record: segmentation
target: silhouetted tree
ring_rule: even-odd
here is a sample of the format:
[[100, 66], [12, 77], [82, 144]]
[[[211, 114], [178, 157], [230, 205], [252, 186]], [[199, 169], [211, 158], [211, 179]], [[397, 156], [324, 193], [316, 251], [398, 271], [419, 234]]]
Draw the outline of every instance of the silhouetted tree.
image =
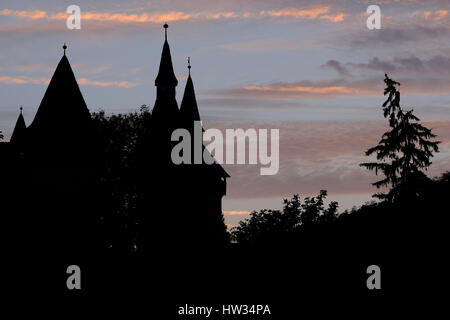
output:
[[254, 242], [263, 241], [280, 237], [299, 231], [303, 228], [307, 228], [312, 225], [331, 222], [337, 218], [337, 213], [338, 203], [333, 201], [329, 205], [326, 210], [324, 206], [324, 201], [327, 195], [327, 190], [321, 190], [318, 196], [305, 198], [303, 204], [298, 194], [289, 199], [283, 199], [283, 207], [282, 211], [264, 209], [259, 211], [254, 211], [250, 214], [250, 218], [244, 220], [231, 230], [231, 235], [233, 240], [239, 243]]
[[104, 200], [104, 207], [101, 214], [107, 247], [118, 251], [134, 251], [136, 217], [135, 213], [136, 199], [136, 175], [134, 171], [137, 142], [147, 129], [151, 114], [147, 106], [143, 105], [139, 111], [126, 114], [118, 114], [106, 115], [104, 111], [92, 114], [93, 123], [100, 139], [100, 144], [103, 165], [103, 169], [100, 173], [100, 183]]
[[323, 212], [320, 216], [319, 214], [319, 222], [324, 223], [328, 223], [332, 222], [336, 220], [338, 216], [338, 208], [339, 206], [337, 201], [331, 201], [327, 209], [323, 210]]
[[0, 132], [0, 140], [3, 140], [4, 137], [1, 130]]
[[439, 141], [431, 141], [431, 139], [436, 137], [431, 130], [423, 126], [419, 123], [420, 119], [413, 114], [413, 110], [405, 111], [400, 107], [400, 92], [395, 88], [399, 83], [391, 79], [386, 74], [384, 81], [386, 85], [384, 95], [388, 94], [388, 98], [383, 104], [384, 117], [389, 119], [390, 130], [384, 133], [377, 146], [371, 148], [366, 151], [367, 156], [376, 154], [378, 162], [361, 163], [360, 165], [370, 170], [374, 170], [376, 174], [380, 171], [384, 174], [385, 178], [372, 184], [378, 188], [390, 185], [391, 189], [387, 194], [379, 193], [374, 195], [375, 197], [392, 201], [400, 197], [404, 197], [408, 198], [417, 196], [420, 191], [420, 187], [424, 185], [428, 179], [422, 171], [422, 168], [426, 170], [431, 163], [430, 159], [433, 155], [433, 152], [438, 152], [438, 147]]
[[303, 225], [310, 225], [318, 222], [320, 213], [324, 210], [323, 205], [323, 201], [327, 194], [326, 190], [321, 190], [318, 196], [314, 197], [306, 197], [302, 206], [303, 210], [300, 216], [300, 220]]

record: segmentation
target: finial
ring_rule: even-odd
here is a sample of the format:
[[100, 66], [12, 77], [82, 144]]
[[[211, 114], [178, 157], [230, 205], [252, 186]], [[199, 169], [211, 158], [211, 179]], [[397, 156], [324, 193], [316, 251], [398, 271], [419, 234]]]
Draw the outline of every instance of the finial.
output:
[[22, 108], [22, 104], [19, 109], [20, 109], [20, 114], [22, 114], [23, 106]]
[[168, 25], [166, 22], [163, 26], [165, 30], [165, 39], [167, 42], [167, 33]]
[[189, 75], [190, 75], [191, 64], [190, 63], [190, 57], [188, 57], [187, 61], [188, 59], [188, 63]]
[[62, 47], [64, 51], [64, 55], [65, 57], [67, 47], [66, 43], [64, 43], [63, 47]]

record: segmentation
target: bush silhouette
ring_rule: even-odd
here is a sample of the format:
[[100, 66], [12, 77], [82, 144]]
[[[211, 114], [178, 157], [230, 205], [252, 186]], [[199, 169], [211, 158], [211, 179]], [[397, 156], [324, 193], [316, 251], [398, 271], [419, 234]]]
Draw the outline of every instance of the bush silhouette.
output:
[[231, 231], [232, 239], [239, 243], [251, 243], [271, 241], [276, 241], [286, 236], [287, 234], [299, 232], [306, 228], [316, 224], [328, 223], [337, 219], [337, 213], [338, 203], [333, 201], [329, 204], [328, 208], [324, 208], [324, 201], [327, 196], [327, 190], [321, 190], [318, 196], [312, 197], [305, 197], [303, 204], [299, 195], [295, 195], [290, 199], [283, 199], [283, 210], [271, 210], [265, 209], [258, 211], [254, 211], [250, 214], [250, 218], [240, 222], [238, 226], [234, 227]]

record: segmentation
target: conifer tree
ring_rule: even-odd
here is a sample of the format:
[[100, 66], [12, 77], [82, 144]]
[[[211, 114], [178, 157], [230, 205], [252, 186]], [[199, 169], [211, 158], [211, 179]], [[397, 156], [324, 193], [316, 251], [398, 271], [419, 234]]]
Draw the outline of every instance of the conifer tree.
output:
[[390, 130], [384, 133], [377, 146], [371, 148], [366, 151], [367, 156], [375, 154], [378, 161], [374, 162], [359, 164], [370, 170], [375, 171], [376, 175], [380, 170], [385, 178], [372, 184], [378, 188], [391, 185], [391, 189], [387, 194], [379, 193], [374, 195], [375, 197], [392, 201], [402, 198], [410, 199], [419, 195], [427, 179], [428, 179], [423, 172], [431, 165], [431, 158], [434, 152], [438, 152], [438, 147], [439, 141], [432, 141], [436, 136], [431, 130], [423, 126], [419, 123], [420, 119], [413, 114], [413, 110], [404, 111], [400, 105], [400, 92], [395, 88], [401, 84], [397, 82], [385, 75], [384, 83], [387, 84], [383, 94], [388, 96], [387, 100], [382, 105], [385, 118], [388, 118], [389, 122]]

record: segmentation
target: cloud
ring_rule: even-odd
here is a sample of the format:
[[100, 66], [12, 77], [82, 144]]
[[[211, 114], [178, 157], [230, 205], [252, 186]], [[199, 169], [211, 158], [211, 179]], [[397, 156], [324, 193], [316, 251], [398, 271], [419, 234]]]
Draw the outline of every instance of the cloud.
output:
[[262, 86], [244, 86], [243, 90], [247, 91], [268, 92], [275, 92], [292, 94], [296, 94], [303, 95], [301, 94], [310, 95], [338, 95], [345, 94], [343, 95], [352, 94], [356, 94], [361, 93], [359, 89], [349, 87], [341, 86], [306, 86], [294, 85], [289, 85]]
[[[129, 23], [160, 23], [176, 21], [200, 21], [209, 20], [234, 19], [264, 18], [265, 17], [274, 18], [311, 19], [319, 19], [326, 20], [337, 23], [343, 21], [346, 14], [342, 13], [338, 13], [330, 15], [324, 15], [330, 11], [330, 6], [313, 6], [300, 9], [296, 8], [286, 8], [277, 10], [259, 11], [240, 11], [196, 12], [195, 13], [180, 11], [173, 11], [154, 13], [131, 13], [109, 12], [95, 12], [83, 11], [81, 15], [83, 21], [115, 22], [124, 24]], [[52, 14], [46, 11], [35, 10], [23, 11], [19, 11], [7, 9], [0, 10], [0, 15], [24, 19], [37, 20], [41, 19], [52, 20], [66, 20], [70, 14], [62, 12]]]
[[381, 78], [379, 78], [351, 82], [343, 78], [332, 80], [325, 80], [313, 81], [305, 80], [289, 83], [285, 82], [281, 82], [262, 85], [244, 85], [231, 89], [206, 93], [206, 95], [236, 97], [248, 97], [271, 98], [326, 98], [342, 96], [357, 95], [378, 95], [381, 89], [380, 87], [382, 83]]
[[146, 70], [148, 68], [146, 67], [137, 67], [135, 69], [134, 67], [131, 71], [133, 74], [137, 74], [142, 72]]
[[[82, 19], [87, 21], [91, 20], [98, 21], [110, 21], [124, 23], [160, 23], [193, 19], [194, 15], [188, 13], [180, 12], [173, 11], [173, 12], [162, 13], [158, 14], [146, 14], [148, 13], [136, 14], [110, 13], [106, 12], [101, 13], [89, 12], [82, 12]], [[54, 19], [67, 19], [68, 14], [53, 15]]]
[[[194, 17], [192, 14], [174, 11], [165, 13], [153, 14], [142, 13], [138, 14], [113, 13], [105, 12], [82, 12], [82, 20], [106, 21], [111, 21], [125, 23], [143, 23], [147, 22], [154, 23], [177, 21], [190, 19]], [[45, 11], [36, 10], [24, 11], [18, 11], [6, 9], [0, 10], [0, 15], [35, 20], [41, 19], [54, 20], [66, 20], [70, 15], [69, 13], [63, 12], [52, 14]], [[229, 16], [225, 13], [220, 16], [227, 17]]]
[[34, 64], [21, 64], [17, 66], [17, 70], [18, 70], [22, 72], [33, 72], [38, 70], [42, 67], [40, 65]]
[[414, 42], [425, 41], [440, 38], [447, 37], [449, 33], [449, 27], [442, 25], [429, 25], [431, 26], [417, 24], [405, 23], [401, 26], [391, 26], [382, 28], [374, 32], [367, 31], [365, 32], [359, 32], [350, 37], [350, 41], [346, 39], [340, 40], [349, 43], [351, 47], [376, 47], [384, 45], [399, 45], [408, 42]]
[[218, 47], [228, 50], [238, 52], [279, 52], [282, 50], [299, 50], [305, 48], [305, 41], [295, 41], [291, 39], [273, 38], [269, 38], [267, 39], [262, 39], [250, 40], [243, 42], [231, 43], [218, 45]]
[[438, 55], [423, 59], [413, 55], [406, 57], [395, 57], [389, 60], [382, 60], [377, 57], [372, 58], [366, 63], [347, 63], [346, 65], [353, 68], [375, 70], [385, 72], [394, 72], [397, 74], [420, 74], [421, 76], [428, 75], [450, 75], [450, 57], [446, 56]]
[[2, 76], [0, 74], [0, 83], [9, 84], [31, 84], [48, 85], [48, 84], [50, 80], [47, 78], [33, 78], [21, 76], [20, 77]]
[[103, 65], [98, 67], [85, 70], [82, 71], [83, 73], [88, 74], [98, 74], [111, 69], [111, 66], [107, 65]]
[[[7, 85], [26, 84], [48, 85], [51, 79], [43, 77], [39, 78], [34, 78], [22, 76], [15, 77], [7, 76], [0, 76], [0, 83], [9, 84]], [[126, 81], [98, 81], [92, 80], [85, 78], [78, 78], [78, 84], [83, 85], [87, 85], [103, 87], [114, 87], [129, 88], [134, 87], [138, 84], [132, 82]]]
[[129, 88], [134, 87], [138, 84], [132, 82], [126, 81], [100, 81], [90, 80], [86, 78], [79, 78], [77, 82], [81, 85], [87, 85], [103, 87], [114, 87]]
[[[360, 121], [338, 122], [329, 121], [307, 122], [288, 122], [269, 125], [280, 129], [280, 169], [278, 174], [273, 176], [259, 176], [259, 166], [245, 165], [225, 165], [226, 170], [230, 173], [231, 177], [228, 181], [227, 198], [232, 199], [278, 197], [286, 197], [296, 193], [304, 195], [316, 194], [320, 189], [325, 189], [334, 194], [349, 194], [374, 193], [378, 190], [370, 184], [379, 179], [375, 174], [363, 168], [359, 167], [359, 163], [370, 160], [364, 154], [365, 150], [377, 144], [381, 136], [389, 128], [384, 120], [377, 121]], [[436, 176], [450, 169], [448, 164], [450, 159], [450, 121], [422, 122], [438, 135], [437, 139], [442, 141], [439, 152], [433, 159], [433, 164], [427, 173], [431, 177]], [[249, 128], [268, 128], [269, 124], [257, 123], [235, 123], [234, 127]], [[380, 119], [383, 119], [379, 111]]]
[[[97, 67], [91, 67], [87, 65], [78, 63], [75, 63], [70, 66], [75, 69], [79, 69], [79, 72], [83, 74], [92, 75], [102, 73], [106, 71], [111, 69], [111, 65], [101, 65]], [[56, 66], [48, 66], [36, 64], [23, 63], [18, 65], [17, 65], [16, 69], [19, 71], [28, 73], [33, 72], [40, 70], [44, 70], [45, 72], [54, 73]]]
[[[268, 11], [266, 15], [273, 17], [286, 17], [297, 18], [295, 19], [301, 18], [316, 19], [323, 14], [328, 12], [331, 8], [327, 6], [323, 7], [319, 6], [317, 6], [307, 9], [287, 8], [279, 10]], [[265, 16], [266, 12], [262, 11], [261, 10], [260, 14]]]
[[224, 210], [221, 212], [225, 215], [247, 215], [251, 213], [248, 211], [238, 211], [232, 210], [228, 211]]
[[337, 23], [338, 22], [342, 22], [347, 14], [341, 13], [337, 13], [339, 14], [331, 15], [326, 15], [320, 16], [320, 19], [330, 20], [329, 21]]
[[[201, 93], [206, 97], [210, 96], [214, 97], [270, 99], [289, 99], [312, 98], [317, 99], [339, 97], [351, 97], [355, 96], [382, 97], [384, 73], [393, 74], [395, 79], [402, 84], [402, 93], [425, 96], [430, 95], [450, 95], [450, 58], [438, 55], [428, 59], [420, 59], [413, 56], [404, 58], [398, 57], [394, 58], [390, 61], [384, 61], [375, 56], [366, 63], [349, 63], [343, 64], [335, 60], [331, 60], [321, 67], [331, 68], [341, 73], [341, 77], [328, 80], [319, 80], [315, 81], [305, 80], [290, 82], [275, 82], [264, 84], [243, 84], [232, 88]], [[344, 74], [350, 69], [355, 70], [361, 69], [376, 71], [371, 74], [364, 73], [350, 78]]]
[[[2, 9], [4, 10], [0, 10], [0, 16], [10, 16], [20, 18], [30, 19], [35, 20], [39, 19], [48, 18], [48, 13], [45, 11], [38, 10], [22, 11], [18, 11], [6, 9]], [[67, 18], [68, 14], [67, 16], [66, 14], [66, 20]]]
[[328, 60], [323, 66], [322, 64], [322, 68], [330, 68], [336, 71], [339, 75], [343, 76], [347, 76], [350, 75], [348, 70], [347, 70], [345, 66], [344, 66], [339, 62], [335, 60]]
[[428, 11], [416, 11], [411, 14], [411, 18], [415, 19], [415, 18], [419, 17], [422, 18], [427, 21], [439, 21], [444, 19], [448, 17], [448, 10], [444, 10], [440, 9], [442, 10]]
[[396, 68], [396, 66], [392, 63], [384, 61], [381, 61], [378, 57], [374, 57], [367, 62], [369, 63], [348, 63], [347, 65], [355, 68], [375, 70], [385, 72], [394, 72]]

